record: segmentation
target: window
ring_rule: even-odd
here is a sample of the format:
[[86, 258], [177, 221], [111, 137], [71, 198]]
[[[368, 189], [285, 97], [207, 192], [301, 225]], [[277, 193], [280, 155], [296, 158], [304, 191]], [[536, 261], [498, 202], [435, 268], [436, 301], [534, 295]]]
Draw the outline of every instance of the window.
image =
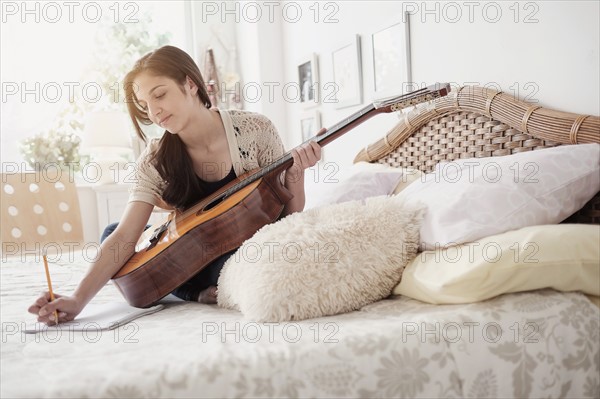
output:
[[47, 2], [2, 1], [2, 12], [0, 68], [2, 85], [1, 119], [0, 125], [2, 170], [10, 163], [20, 170], [29, 169], [19, 149], [22, 139], [51, 131], [80, 133], [86, 113], [105, 108], [119, 109], [126, 113], [126, 106], [119, 98], [122, 94], [122, 79], [135, 60], [152, 49], [168, 43], [189, 52], [191, 48], [189, 1], [105, 2], [101, 1]]

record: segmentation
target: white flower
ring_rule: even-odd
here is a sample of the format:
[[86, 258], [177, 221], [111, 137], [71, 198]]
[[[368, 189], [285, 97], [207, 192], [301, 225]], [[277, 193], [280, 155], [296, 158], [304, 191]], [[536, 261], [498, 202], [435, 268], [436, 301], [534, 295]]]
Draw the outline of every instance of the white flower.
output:
[[51, 163], [59, 162], [60, 163], [70, 163], [79, 161], [79, 153], [78, 151], [80, 140], [78, 136], [71, 133], [61, 133], [54, 131], [44, 134], [39, 134], [21, 141], [21, 151], [30, 165], [35, 168]]

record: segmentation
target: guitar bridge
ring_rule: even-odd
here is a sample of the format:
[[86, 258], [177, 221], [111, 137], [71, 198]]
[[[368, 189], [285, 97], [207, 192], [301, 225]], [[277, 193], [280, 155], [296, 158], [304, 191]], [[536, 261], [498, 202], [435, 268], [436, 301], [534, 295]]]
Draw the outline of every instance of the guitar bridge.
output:
[[162, 225], [158, 228], [154, 230], [153, 234], [152, 234], [149, 239], [150, 245], [146, 248], [146, 252], [147, 251], [151, 249], [155, 246], [156, 246], [164, 234], [167, 230], [171, 222], [171, 220], [169, 220], [169, 221]]

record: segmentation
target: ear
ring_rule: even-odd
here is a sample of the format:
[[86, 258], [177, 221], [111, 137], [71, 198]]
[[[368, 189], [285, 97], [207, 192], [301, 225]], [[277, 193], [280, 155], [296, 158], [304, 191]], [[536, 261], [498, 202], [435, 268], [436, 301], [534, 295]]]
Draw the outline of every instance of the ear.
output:
[[186, 85], [192, 95], [194, 95], [197, 93], [198, 89], [197, 85], [195, 83], [190, 77], [186, 75]]

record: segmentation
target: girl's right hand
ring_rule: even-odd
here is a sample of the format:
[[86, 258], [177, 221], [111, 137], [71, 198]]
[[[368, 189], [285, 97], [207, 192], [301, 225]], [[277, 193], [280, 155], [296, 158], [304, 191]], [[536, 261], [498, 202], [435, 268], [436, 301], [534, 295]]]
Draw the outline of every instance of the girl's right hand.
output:
[[[81, 311], [85, 305], [72, 296], [63, 296], [58, 294], [54, 294], [55, 300], [51, 302], [49, 292], [46, 291], [35, 301], [33, 305], [28, 308], [28, 312], [38, 316], [37, 321], [50, 325], [54, 325], [59, 323], [73, 320]], [[54, 311], [58, 310], [58, 323], [54, 318]]]

